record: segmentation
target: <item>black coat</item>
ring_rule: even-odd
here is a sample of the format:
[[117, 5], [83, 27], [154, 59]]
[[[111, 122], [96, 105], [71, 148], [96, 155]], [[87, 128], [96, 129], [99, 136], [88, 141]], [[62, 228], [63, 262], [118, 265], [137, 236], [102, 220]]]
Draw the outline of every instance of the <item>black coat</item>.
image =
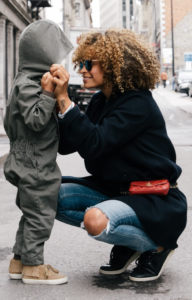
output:
[[109, 195], [109, 199], [113, 198], [124, 202], [132, 207], [146, 231], [158, 244], [166, 248], [174, 249], [178, 238], [186, 226], [186, 220], [187, 208], [186, 199], [179, 189], [170, 189], [168, 195], [162, 197], [153, 195], [141, 196], [136, 195], [132, 196], [120, 194], [120, 190], [127, 190], [131, 181], [142, 181], [160, 179], [168, 179], [172, 185], [176, 182], [181, 173], [181, 169], [176, 163], [176, 156], [174, 148], [167, 134], [164, 119], [150, 91], [146, 90], [141, 90], [137, 91], [130, 91], [120, 95], [116, 98], [111, 96], [107, 103], [104, 94], [100, 92], [94, 95], [87, 110], [86, 114], [81, 113], [77, 105], [63, 117], [65, 118], [59, 120], [60, 136], [59, 154], [67, 154], [78, 151], [85, 161], [85, 166], [87, 170], [92, 176], [83, 180], [72, 178], [63, 181], [80, 182], [97, 190]]

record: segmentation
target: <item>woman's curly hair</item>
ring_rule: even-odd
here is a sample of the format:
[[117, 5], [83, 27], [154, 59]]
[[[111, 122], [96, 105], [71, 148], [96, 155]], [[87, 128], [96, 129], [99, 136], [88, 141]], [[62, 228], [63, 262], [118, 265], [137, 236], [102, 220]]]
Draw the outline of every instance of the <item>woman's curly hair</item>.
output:
[[103, 33], [92, 31], [80, 35], [78, 39], [78, 45], [73, 54], [72, 60], [75, 65], [74, 70], [78, 67], [80, 61], [95, 59], [99, 60], [104, 71], [104, 83], [111, 89], [114, 94], [119, 91], [123, 93], [124, 91], [142, 89], [154, 89], [156, 84], [159, 80], [159, 73], [160, 65], [153, 49], [146, 41], [143, 37], [133, 32], [126, 29], [110, 28]]

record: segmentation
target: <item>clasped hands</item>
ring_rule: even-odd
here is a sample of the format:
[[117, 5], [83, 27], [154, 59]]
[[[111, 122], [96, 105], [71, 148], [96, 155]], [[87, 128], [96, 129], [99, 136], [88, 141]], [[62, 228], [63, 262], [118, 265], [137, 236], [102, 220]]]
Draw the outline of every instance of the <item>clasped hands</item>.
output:
[[53, 64], [50, 69], [50, 72], [45, 73], [42, 78], [41, 81], [41, 88], [47, 91], [52, 92], [55, 94], [56, 103], [59, 107], [61, 114], [63, 114], [68, 108], [71, 104], [71, 100], [69, 99], [67, 91], [68, 83], [70, 76], [69, 74], [62, 65], [57, 64]]

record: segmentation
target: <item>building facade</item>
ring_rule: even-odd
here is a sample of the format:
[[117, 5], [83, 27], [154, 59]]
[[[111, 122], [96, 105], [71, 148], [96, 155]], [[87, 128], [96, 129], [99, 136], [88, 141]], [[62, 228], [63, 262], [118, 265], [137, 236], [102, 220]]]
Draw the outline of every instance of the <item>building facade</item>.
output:
[[151, 46], [155, 47], [155, 48], [160, 60], [161, 48], [161, 10], [160, 1], [158, 0], [134, 0], [133, 5], [133, 14], [132, 18], [131, 25], [132, 30], [145, 37], [149, 42]]
[[130, 29], [130, 17], [132, 6], [133, 1], [131, 0], [100, 0], [100, 26], [103, 27], [107, 28], [114, 27], [125, 28]]
[[[171, 0], [133, 0], [133, 13], [131, 23], [131, 29], [136, 32], [144, 36], [155, 49], [161, 64], [161, 69], [166, 71], [171, 78], [172, 76], [172, 41], [171, 18]], [[192, 0], [172, 0], [173, 8], [172, 6], [173, 24], [174, 48], [174, 54], [175, 70], [184, 69], [188, 66], [188, 68], [192, 67], [192, 61], [187, 61], [192, 59], [192, 42], [191, 44], [192, 36]]]
[[51, 4], [52, 2], [53, 9], [48, 9], [50, 8], [45, 9], [45, 18], [50, 19], [57, 23], [64, 31], [67, 36], [69, 37], [69, 30], [70, 26], [75, 26], [92, 27], [91, 6], [91, 4], [92, 0], [52, 0]]
[[91, 5], [92, 0], [65, 0], [64, 3], [64, 21], [65, 25], [64, 29], [67, 36], [69, 36], [69, 30], [70, 26], [82, 26], [91, 27], [92, 25], [91, 8], [90, 3]]
[[[192, 7], [192, 0], [172, 0], [173, 5], [172, 9], [173, 17], [173, 26], [174, 48], [174, 53], [175, 71], [182, 69], [187, 69], [187, 57], [191, 58], [190, 59], [189, 63], [189, 68], [192, 68]], [[162, 26], [162, 46], [163, 47], [165, 54], [167, 50], [171, 55], [172, 49], [172, 42], [171, 19], [171, 0], [161, 0], [161, 8], [162, 12], [161, 16]], [[163, 64], [164, 69], [168, 72], [169, 76], [172, 76], [172, 60], [170, 54], [170, 60], [166, 61], [166, 57], [163, 57], [162, 66]]]
[[[0, 0], [0, 123], [2, 123], [4, 114], [5, 114], [6, 102], [11, 89], [14, 77], [17, 73], [19, 61], [19, 40], [21, 33], [25, 28], [27, 26], [34, 21], [31, 8], [28, 0]], [[38, 17], [42, 18], [42, 12]], [[34, 14], [34, 19], [38, 15]]]
[[29, 24], [33, 21], [30, 16], [27, 12], [27, 5], [26, 1], [17, 0], [8, 1], [10, 0], [1, 0], [0, 3], [0, 121], [2, 124], [3, 116], [5, 111], [6, 101], [12, 85], [13, 79], [16, 74], [18, 66], [18, 44], [20, 35], [23, 29]]

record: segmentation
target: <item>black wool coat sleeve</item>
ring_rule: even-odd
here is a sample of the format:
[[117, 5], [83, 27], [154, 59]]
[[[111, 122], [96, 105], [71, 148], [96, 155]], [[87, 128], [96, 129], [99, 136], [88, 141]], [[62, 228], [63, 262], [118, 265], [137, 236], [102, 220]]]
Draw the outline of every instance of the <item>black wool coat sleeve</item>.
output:
[[[81, 113], [78, 106], [75, 106], [63, 119], [59, 120], [61, 135], [61, 137], [65, 136], [69, 145], [71, 146], [71, 149], [76, 149], [84, 159], [92, 159], [97, 158], [111, 151], [115, 150], [135, 137], [147, 128], [152, 121], [153, 115], [153, 109], [149, 102], [147, 106], [139, 94], [136, 99], [132, 99], [131, 103], [125, 102], [127, 101], [121, 103], [113, 110], [108, 118], [104, 118], [103, 121], [96, 124], [92, 123], [89, 117], [85, 114]], [[65, 148], [65, 140], [61, 140], [59, 150], [61, 155]]]

